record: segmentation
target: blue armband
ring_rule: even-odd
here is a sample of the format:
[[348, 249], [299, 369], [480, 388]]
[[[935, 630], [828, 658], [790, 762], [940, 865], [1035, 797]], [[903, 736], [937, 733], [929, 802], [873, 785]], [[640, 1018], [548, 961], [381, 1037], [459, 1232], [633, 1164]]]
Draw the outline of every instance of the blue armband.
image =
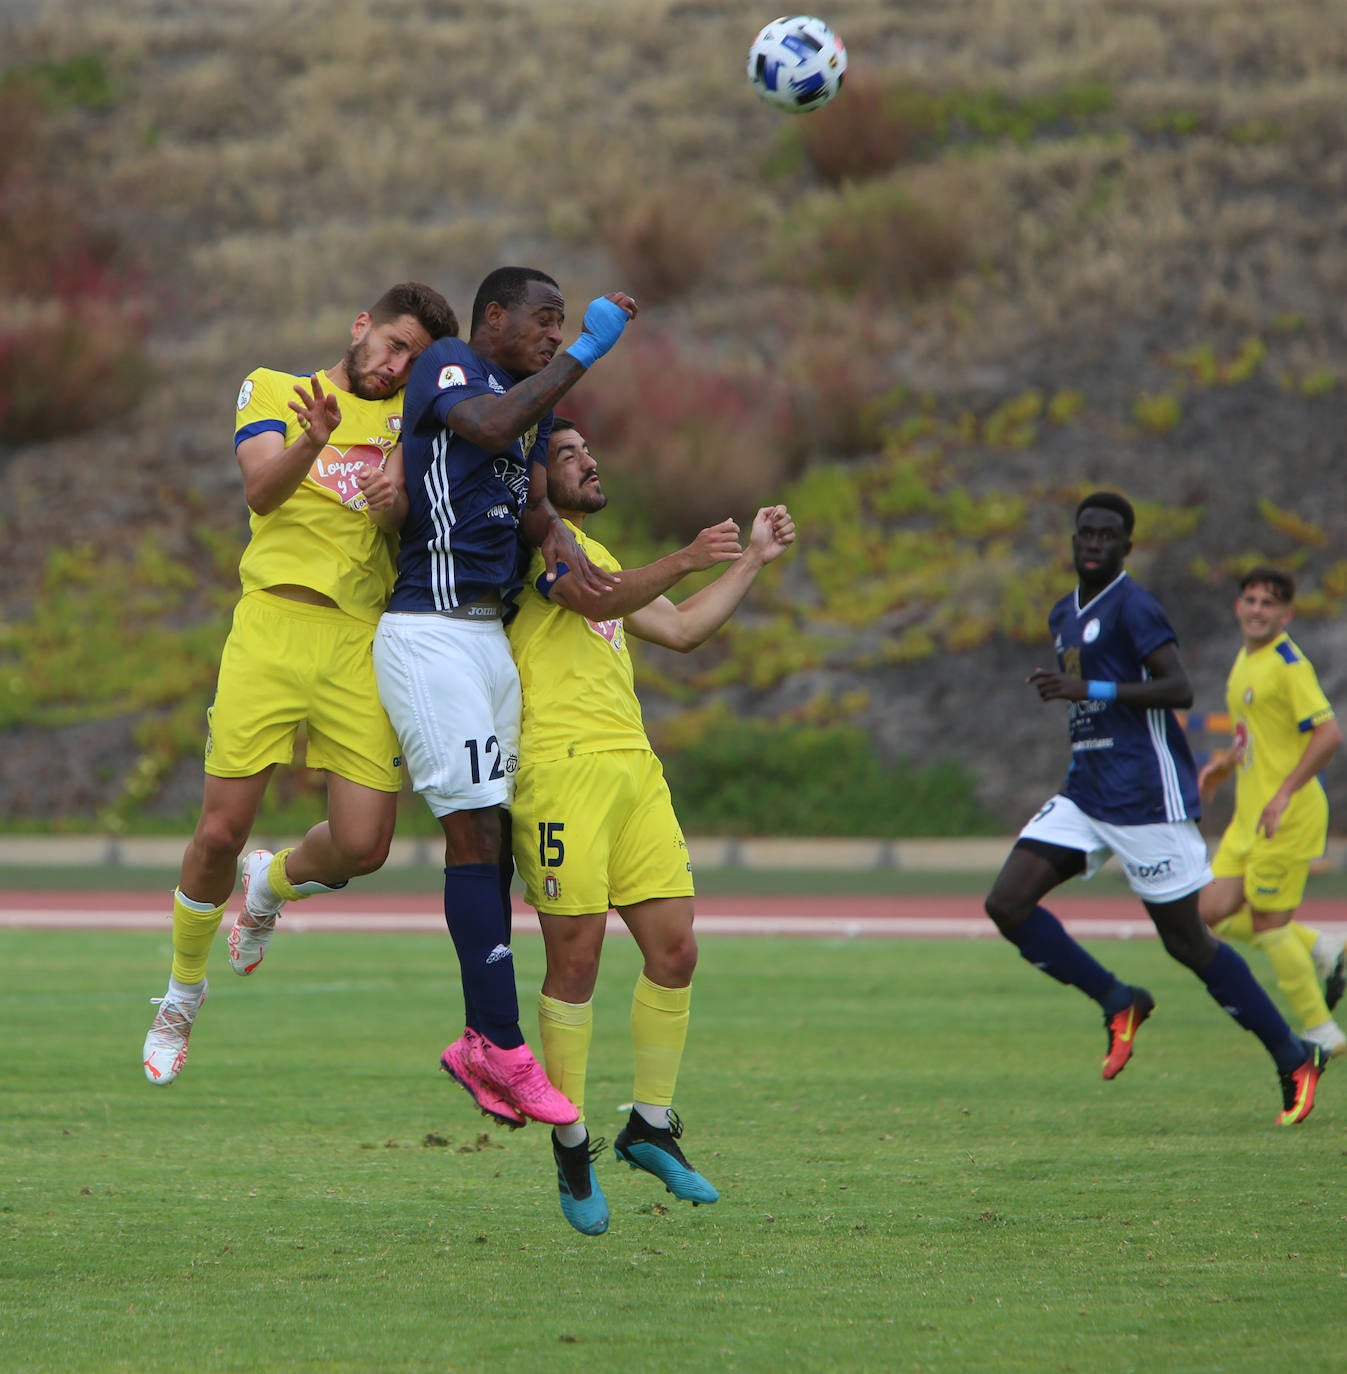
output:
[[1087, 700], [1103, 700], [1107, 701], [1116, 699], [1118, 690], [1118, 683], [1110, 681], [1090, 680], [1086, 682], [1087, 694]]
[[575, 357], [587, 369], [611, 349], [621, 335], [628, 321], [628, 313], [609, 299], [601, 297], [591, 302], [585, 313], [582, 335], [564, 351]]

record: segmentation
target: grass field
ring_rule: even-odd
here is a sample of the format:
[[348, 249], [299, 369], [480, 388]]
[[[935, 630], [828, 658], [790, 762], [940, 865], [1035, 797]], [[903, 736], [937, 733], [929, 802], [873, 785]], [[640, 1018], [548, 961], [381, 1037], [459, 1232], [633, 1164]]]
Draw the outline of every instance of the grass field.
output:
[[[1104, 1040], [1092, 1006], [1028, 970], [999, 942], [706, 939], [680, 1099], [689, 1156], [722, 1190], [720, 1204], [693, 1210], [605, 1155], [597, 1166], [614, 1216], [606, 1237], [581, 1238], [559, 1216], [545, 1129], [491, 1129], [435, 1065], [439, 1048], [459, 1027], [451, 951], [444, 937], [329, 936], [275, 949], [264, 973], [244, 983], [219, 961], [183, 1079], [165, 1090], [145, 1084], [136, 1058], [169, 955], [164, 934], [5, 931], [0, 1031], [9, 1050], [0, 1091], [0, 1363], [6, 1371], [219, 1370], [1028, 1370], [1325, 1371], [1342, 1367], [1334, 1310], [1347, 1278], [1347, 1222], [1341, 1188], [1347, 1086], [1328, 1078], [1313, 1118], [1293, 1131], [1273, 1126], [1279, 1098], [1269, 1061], [1151, 941], [1104, 945], [1107, 961], [1155, 991], [1160, 1005], [1126, 1074], [1107, 1085], [1097, 1075]], [[589, 1106], [591, 1129], [612, 1139], [630, 1094], [626, 1018], [635, 950], [615, 940], [600, 984]], [[541, 942], [526, 936], [516, 945], [521, 988], [537, 987]]]

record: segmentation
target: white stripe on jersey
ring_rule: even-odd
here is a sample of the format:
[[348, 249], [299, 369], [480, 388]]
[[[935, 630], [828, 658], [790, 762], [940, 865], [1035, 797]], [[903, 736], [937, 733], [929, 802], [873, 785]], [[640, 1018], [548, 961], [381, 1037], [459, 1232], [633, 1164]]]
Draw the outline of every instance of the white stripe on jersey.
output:
[[426, 470], [424, 484], [429, 500], [431, 518], [436, 530], [436, 536], [429, 548], [432, 596], [437, 610], [446, 610], [457, 606], [455, 565], [452, 550], [452, 534], [455, 518], [447, 480], [445, 459], [449, 437], [448, 431], [443, 428], [432, 443], [433, 460]]
[[1174, 758], [1168, 746], [1165, 731], [1165, 713], [1163, 709], [1147, 709], [1146, 714], [1147, 726], [1159, 767], [1165, 804], [1166, 820], [1171, 822], [1186, 819], [1181, 787]]

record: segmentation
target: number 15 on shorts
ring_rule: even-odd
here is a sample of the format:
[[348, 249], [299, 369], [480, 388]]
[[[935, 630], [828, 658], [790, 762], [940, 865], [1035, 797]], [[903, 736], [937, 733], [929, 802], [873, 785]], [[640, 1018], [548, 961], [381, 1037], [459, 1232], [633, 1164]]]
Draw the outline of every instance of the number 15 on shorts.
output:
[[539, 860], [540, 866], [546, 868], [557, 868], [563, 865], [565, 853], [563, 838], [564, 823], [538, 822]]

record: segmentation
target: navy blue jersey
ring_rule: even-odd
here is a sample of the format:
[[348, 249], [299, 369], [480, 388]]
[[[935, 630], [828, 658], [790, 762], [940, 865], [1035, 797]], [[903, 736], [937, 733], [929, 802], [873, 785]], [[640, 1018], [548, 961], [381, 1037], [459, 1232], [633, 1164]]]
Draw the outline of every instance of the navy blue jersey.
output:
[[[1070, 703], [1071, 765], [1061, 792], [1090, 817], [1113, 824], [1140, 825], [1200, 817], [1196, 769], [1185, 734], [1171, 710], [1128, 706], [1118, 701], [1088, 700]], [[1177, 638], [1159, 601], [1124, 572], [1085, 606], [1079, 606], [1079, 588], [1055, 604], [1048, 618], [1061, 672], [1084, 679], [1123, 682], [1148, 680], [1144, 658]]]
[[545, 464], [552, 421], [550, 413], [506, 449], [492, 454], [454, 433], [451, 427], [453, 407], [467, 398], [487, 394], [504, 394], [518, 379], [473, 352], [462, 339], [446, 338], [434, 342], [418, 359], [410, 373], [403, 404], [402, 443], [409, 511], [402, 529], [396, 581], [387, 610], [400, 612], [446, 610], [496, 592], [509, 600], [519, 589], [517, 532], [533, 462]]

